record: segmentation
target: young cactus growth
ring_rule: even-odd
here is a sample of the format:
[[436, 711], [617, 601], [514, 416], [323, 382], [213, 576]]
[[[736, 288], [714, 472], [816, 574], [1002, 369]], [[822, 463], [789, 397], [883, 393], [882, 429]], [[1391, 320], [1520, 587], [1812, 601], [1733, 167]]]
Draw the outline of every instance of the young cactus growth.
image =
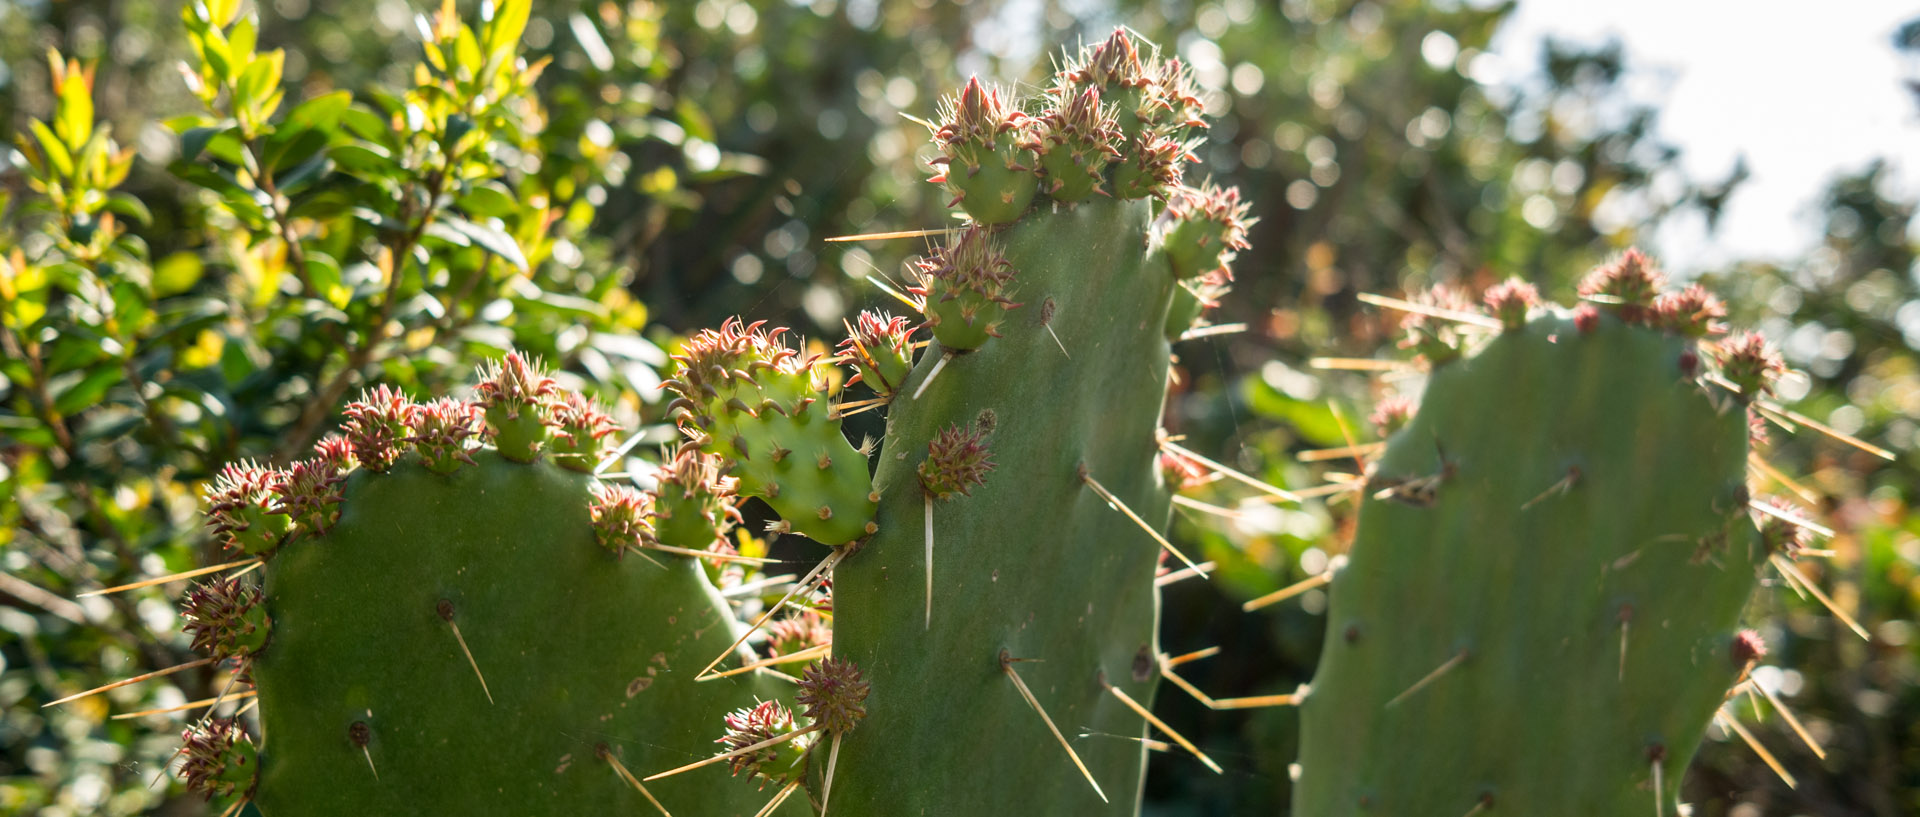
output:
[[[670, 501], [598, 481], [579, 467], [612, 424], [582, 396], [562, 391], [534, 365], [514, 354], [483, 373], [486, 407], [447, 398], [422, 406], [381, 386], [347, 409], [346, 437], [328, 438], [314, 457], [283, 471], [247, 464], [225, 469], [210, 495], [210, 524], [217, 538], [265, 562], [248, 575], [216, 576], [185, 594], [186, 626], [196, 649], [240, 665], [231, 694], [258, 693], [260, 725], [272, 742], [256, 743], [237, 720], [211, 719], [187, 731], [179, 773], [193, 790], [232, 802], [247, 798], [275, 817], [356, 814], [638, 814], [753, 815], [763, 803], [750, 792], [677, 780], [640, 785], [629, 772], [704, 754], [711, 740], [709, 714], [792, 693], [766, 678], [742, 677], [695, 683], [699, 663], [728, 647], [738, 625], [694, 559], [657, 550], [625, 560], [619, 554], [658, 545], [656, 522], [671, 522], [674, 535], [706, 548], [732, 514], [725, 483], [691, 454], [661, 484], [676, 488]], [[673, 507], [675, 519], [656, 519], [661, 507]]]
[[[1457, 298], [1436, 297], [1440, 310], [1409, 322], [1413, 343], [1433, 367], [1418, 411], [1384, 406], [1376, 422], [1391, 432], [1385, 452], [1369, 471], [1350, 563], [1333, 580], [1329, 637], [1302, 713], [1300, 775], [1294, 789], [1294, 813], [1678, 814], [1679, 780], [1721, 702], [1764, 650], [1737, 622], [1772, 554], [1749, 509], [1747, 403], [1763, 392], [1778, 363], [1757, 341], [1713, 342], [1721, 309], [1701, 291], [1662, 294], [1659, 274], [1642, 255], [1632, 252], [1588, 278], [1580, 310], [1540, 309], [1531, 287], [1512, 281], [1487, 293], [1496, 336], [1470, 351]], [[1701, 371], [1701, 346], [1721, 350], [1720, 372]]]

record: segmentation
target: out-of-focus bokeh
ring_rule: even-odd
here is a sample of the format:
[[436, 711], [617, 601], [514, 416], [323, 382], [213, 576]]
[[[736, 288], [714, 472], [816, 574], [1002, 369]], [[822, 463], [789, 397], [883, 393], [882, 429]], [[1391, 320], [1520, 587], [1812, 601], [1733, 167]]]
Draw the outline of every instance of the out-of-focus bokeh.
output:
[[[1478, 289], [1517, 274], [1564, 301], [1584, 271], [1629, 244], [1672, 253], [1676, 275], [1700, 278], [1784, 350], [1793, 371], [1782, 396], [1808, 415], [1897, 452], [1891, 464], [1815, 435], [1773, 432], [1769, 460], [1802, 482], [1836, 532], [1820, 570], [1874, 638], [1858, 641], [1821, 608], [1782, 589], [1761, 596], [1749, 615], [1773, 649], [1759, 678], [1795, 708], [1828, 755], [1819, 760], [1774, 717], [1751, 726], [1799, 784], [1790, 788], [1738, 740], [1715, 731], [1685, 782], [1696, 815], [1904, 815], [1920, 812], [1920, 521], [1913, 445], [1920, 414], [1920, 284], [1914, 240], [1920, 83], [1920, 27], [1881, 4], [1816, 10], [1806, 5], [1613, 3], [1606, 14], [1551, 0], [1501, 4], [1398, 0], [1107, 0], [560, 2], [539, 3], [524, 35], [528, 56], [553, 58], [534, 91], [547, 113], [513, 177], [550, 194], [565, 216], [508, 319], [475, 304], [472, 324], [497, 324], [589, 381], [632, 420], [658, 420], [657, 349], [737, 312], [829, 339], [856, 310], [890, 301], [872, 279], [898, 281], [925, 239], [826, 243], [827, 237], [942, 226], [947, 216], [929, 176], [927, 118], [968, 75], [1044, 83], [1058, 44], [1095, 40], [1126, 24], [1190, 63], [1215, 123], [1196, 153], [1214, 180], [1240, 185], [1259, 218], [1216, 322], [1246, 329], [1183, 343], [1170, 427], [1274, 483], [1301, 488], [1323, 477], [1296, 454], [1346, 444], [1384, 388], [1360, 374], [1314, 370], [1310, 358], [1390, 356], [1398, 321], [1355, 298], [1451, 282]], [[70, 597], [156, 557], [180, 567], [205, 549], [192, 513], [192, 489], [227, 459], [270, 455], [296, 416], [235, 417], [232, 433], [184, 430], [168, 442], [109, 436], [96, 452], [31, 437], [34, 397], [0, 376], [0, 814], [200, 814], [200, 800], [152, 779], [172, 748], [178, 719], [108, 721], [106, 705], [42, 711], [48, 698], [179, 659], [185, 643], [161, 591], [117, 606]], [[14, 135], [53, 111], [47, 49], [96, 64], [95, 109], [137, 159], [122, 189], [145, 202], [152, 222], [136, 231], [155, 262], [240, 270], [246, 251], [208, 243], [233, 217], [169, 170], [183, 146], [168, 120], [202, 110], [176, 67], [188, 54], [176, 2], [40, 1], [0, 5], [0, 130]], [[1239, 603], [1321, 571], [1342, 546], [1352, 508], [1336, 503], [1319, 510], [1243, 504], [1236, 518], [1180, 517], [1174, 532], [1220, 565], [1214, 581], [1169, 586], [1162, 645], [1171, 653], [1222, 646], [1187, 676], [1219, 697], [1291, 691], [1313, 673], [1326, 596], [1246, 615]], [[428, 7], [397, 0], [261, 0], [260, 48], [284, 48], [288, 106], [335, 91], [410, 87]], [[1292, 712], [1211, 712], [1167, 689], [1155, 709], [1227, 767], [1216, 777], [1179, 754], [1153, 756], [1145, 807], [1153, 815], [1278, 814], [1287, 807]], [[312, 403], [330, 352], [310, 322], [287, 318], [252, 341], [292, 356], [272, 362], [187, 344], [227, 368], [206, 406]], [[458, 349], [386, 370], [421, 389], [458, 382], [471, 355], [500, 338], [456, 332]], [[114, 698], [115, 710], [167, 705], [210, 694], [183, 680]], [[21, 155], [0, 163], [0, 185], [25, 200]], [[554, 329], [571, 317], [593, 324], [573, 337]]]

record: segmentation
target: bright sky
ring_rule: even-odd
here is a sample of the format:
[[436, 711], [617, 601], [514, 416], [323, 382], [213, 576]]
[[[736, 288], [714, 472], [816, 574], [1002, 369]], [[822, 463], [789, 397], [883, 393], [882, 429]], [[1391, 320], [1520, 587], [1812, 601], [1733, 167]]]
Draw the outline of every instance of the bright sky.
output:
[[1887, 0], [1835, 0], [1823, 3], [1776, 0], [1521, 0], [1518, 12], [1495, 40], [1494, 49], [1511, 68], [1538, 66], [1539, 44], [1547, 34], [1594, 45], [1614, 36], [1625, 44], [1633, 96], [1660, 109], [1659, 134], [1682, 149], [1687, 174], [1703, 181], [1723, 179], [1744, 153], [1753, 175], [1732, 198], [1716, 235], [1708, 237], [1698, 219], [1664, 228], [1655, 240], [1670, 269], [1696, 269], [1738, 258], [1794, 258], [1812, 246], [1818, 236], [1818, 199], [1829, 178], [1864, 167], [1876, 156], [1891, 159], [1906, 194], [1920, 193], [1920, 107], [1904, 83], [1908, 77], [1920, 78], [1920, 61], [1894, 50], [1891, 37], [1901, 23], [1920, 16], [1920, 4]]

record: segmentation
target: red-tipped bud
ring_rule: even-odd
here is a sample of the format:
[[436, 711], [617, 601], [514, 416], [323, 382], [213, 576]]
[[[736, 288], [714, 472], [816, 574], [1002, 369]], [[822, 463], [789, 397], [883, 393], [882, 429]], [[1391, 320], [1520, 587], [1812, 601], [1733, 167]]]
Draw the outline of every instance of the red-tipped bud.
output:
[[546, 375], [537, 359], [530, 362], [516, 351], [507, 353], [501, 361], [483, 366], [478, 370], [481, 380], [477, 386], [478, 404], [483, 410], [489, 433], [502, 455], [519, 462], [530, 462], [538, 457], [548, 440], [550, 429], [546, 415], [548, 403], [555, 399], [558, 390], [552, 378]]
[[809, 666], [804, 672], [795, 701], [805, 709], [805, 716], [829, 733], [842, 734], [854, 728], [866, 715], [864, 702], [869, 693], [869, 685], [856, 665], [848, 659], [829, 658]]
[[356, 460], [364, 467], [377, 472], [387, 471], [404, 451], [402, 445], [411, 433], [411, 420], [418, 407], [401, 394], [383, 384], [363, 393], [360, 400], [347, 405], [344, 410], [347, 419], [344, 430]]
[[1679, 291], [1660, 294], [1653, 302], [1654, 323], [1659, 327], [1685, 337], [1700, 339], [1714, 337], [1725, 333], [1728, 327], [1720, 320], [1726, 316], [1726, 309], [1722, 303], [1697, 283]]
[[250, 738], [233, 718], [214, 718], [188, 728], [183, 734], [182, 763], [179, 772], [191, 791], [202, 793], [209, 801], [216, 797], [227, 797], [237, 794], [244, 798], [251, 797], [257, 784], [258, 752]]
[[271, 622], [262, 603], [261, 590], [236, 578], [226, 578], [207, 581], [190, 588], [183, 597], [183, 630], [190, 635], [192, 648], [218, 659], [252, 656], [264, 647], [271, 633]]
[[994, 467], [984, 436], [976, 424], [963, 428], [957, 424], [952, 424], [939, 432], [929, 444], [929, 454], [917, 469], [921, 484], [928, 495], [938, 499], [950, 499], [954, 494], [969, 495], [972, 487], [983, 484], [986, 476]]
[[927, 321], [935, 337], [944, 347], [965, 350], [978, 348], [997, 335], [1000, 322], [1008, 311], [1021, 305], [1010, 299], [1011, 286], [1015, 273], [999, 245], [986, 229], [975, 226], [964, 231], [934, 256], [916, 264], [924, 282], [911, 290], [924, 298]]
[[1736, 668], [1745, 669], [1768, 653], [1762, 637], [1753, 629], [1745, 629], [1738, 632], [1732, 640], [1730, 650], [1732, 662]]
[[1525, 325], [1529, 312], [1540, 300], [1537, 290], [1533, 285], [1515, 277], [1488, 289], [1484, 296], [1484, 304], [1501, 323], [1504, 331], [1517, 330]]
[[1600, 315], [1597, 307], [1589, 303], [1582, 303], [1573, 310], [1573, 321], [1578, 332], [1582, 334], [1590, 334], [1598, 328]]
[[1811, 532], [1804, 526], [1791, 520], [1801, 518], [1803, 512], [1787, 501], [1774, 497], [1763, 500], [1772, 513], [1755, 510], [1752, 515], [1758, 527], [1762, 546], [1768, 554], [1778, 553], [1795, 559], [1807, 545]]
[[1177, 493], [1204, 485], [1208, 481], [1209, 473], [1206, 469], [1189, 459], [1163, 450], [1158, 458], [1164, 482], [1170, 491]]
[[[1467, 338], [1459, 331], [1459, 322], [1421, 312], [1410, 312], [1401, 323], [1408, 336], [1399, 343], [1400, 348], [1411, 349], [1433, 366], [1437, 367], [1460, 357], [1464, 352]], [[1438, 284], [1413, 299], [1418, 303], [1439, 310], [1454, 312], [1470, 312], [1474, 309], [1467, 297], [1456, 288], [1447, 284]]]
[[809, 609], [796, 616], [787, 617], [774, 622], [769, 627], [768, 641], [769, 657], [777, 658], [830, 644], [832, 640], [832, 631], [818, 612]]
[[1654, 302], [1664, 285], [1667, 277], [1638, 249], [1629, 249], [1613, 261], [1593, 270], [1579, 285], [1579, 295], [1613, 308], [1622, 320], [1629, 323], [1641, 323], [1649, 320]]
[[411, 417], [410, 435], [406, 439], [419, 453], [425, 466], [436, 473], [451, 474], [462, 464], [476, 464], [468, 452], [470, 444], [483, 428], [483, 415], [478, 407], [468, 402], [449, 398], [443, 398], [416, 408]]
[[1741, 395], [1750, 399], [1771, 393], [1772, 384], [1787, 367], [1759, 334], [1747, 332], [1718, 344], [1715, 357], [1722, 377], [1739, 389]]
[[555, 463], [567, 469], [587, 473], [591, 473], [600, 461], [602, 439], [620, 430], [618, 425], [591, 400], [578, 392], [565, 391], [548, 405], [548, 421], [554, 430], [550, 447], [551, 455]]
[[329, 434], [316, 443], [314, 450], [314, 459], [324, 462], [337, 472], [344, 475], [354, 467], [355, 461], [350, 442], [341, 434]]
[[291, 527], [292, 519], [275, 508], [275, 496], [287, 478], [284, 473], [249, 462], [226, 465], [217, 477], [209, 493], [208, 522], [215, 539], [225, 547], [252, 554], [263, 553], [274, 548]]
[[[717, 741], [729, 752], [741, 750], [791, 732], [796, 728], [791, 712], [777, 701], [764, 701], [749, 709], [739, 709], [724, 716], [726, 734]], [[805, 747], [793, 746], [809, 739], [802, 737], [777, 745], [733, 757], [727, 761], [732, 774], [736, 776], [745, 773], [761, 780], [762, 786], [768, 781], [785, 781], [798, 772], [792, 763], [779, 763], [783, 754], [792, 754], [797, 759]]]
[[851, 333], [837, 348], [838, 355], [854, 369], [856, 375], [848, 383], [864, 382], [879, 395], [889, 396], [904, 383], [912, 363], [912, 329], [906, 318], [875, 310], [862, 310], [851, 328]]
[[323, 535], [338, 520], [340, 503], [343, 498], [341, 484], [346, 477], [332, 462], [317, 458], [297, 462], [290, 466], [277, 492], [273, 510], [288, 516], [309, 535]]
[[1247, 218], [1249, 204], [1241, 200], [1238, 188], [1220, 188], [1208, 183], [1198, 190], [1190, 189], [1180, 191], [1171, 196], [1162, 220], [1161, 245], [1178, 278], [1190, 278], [1213, 272], [1226, 272], [1236, 252], [1248, 248], [1246, 237], [1248, 229], [1256, 220]]
[[618, 555], [654, 540], [654, 528], [652, 520], [654, 496], [623, 485], [608, 485], [595, 489], [595, 500], [589, 507], [590, 516], [599, 544]]
[[1402, 428], [1410, 421], [1416, 410], [1416, 405], [1411, 401], [1399, 396], [1393, 396], [1382, 399], [1368, 418], [1381, 438], [1388, 437]]

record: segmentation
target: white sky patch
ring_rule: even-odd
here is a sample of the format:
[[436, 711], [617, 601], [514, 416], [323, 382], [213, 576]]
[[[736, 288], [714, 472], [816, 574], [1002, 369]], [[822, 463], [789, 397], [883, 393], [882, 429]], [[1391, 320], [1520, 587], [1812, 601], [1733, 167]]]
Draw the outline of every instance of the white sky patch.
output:
[[1510, 79], [1537, 74], [1543, 38], [1549, 36], [1593, 46], [1615, 37], [1625, 44], [1626, 88], [1636, 101], [1659, 108], [1658, 136], [1682, 149], [1682, 164], [1689, 177], [1707, 182], [1724, 179], [1743, 154], [1752, 174], [1729, 201], [1716, 234], [1708, 236], [1700, 217], [1676, 218], [1659, 230], [1654, 243], [1670, 270], [1698, 270], [1745, 258], [1788, 260], [1803, 254], [1818, 240], [1822, 223], [1818, 200], [1830, 179], [1860, 170], [1877, 157], [1891, 161], [1899, 195], [1920, 194], [1920, 109], [1904, 81], [1920, 75], [1920, 61], [1897, 52], [1891, 41], [1899, 25], [1920, 15], [1920, 5], [1889, 0], [1862, 0], [1817, 4], [1779, 0], [1614, 0], [1605, 4], [1573, 0], [1522, 0], [1517, 11], [1492, 44]]

